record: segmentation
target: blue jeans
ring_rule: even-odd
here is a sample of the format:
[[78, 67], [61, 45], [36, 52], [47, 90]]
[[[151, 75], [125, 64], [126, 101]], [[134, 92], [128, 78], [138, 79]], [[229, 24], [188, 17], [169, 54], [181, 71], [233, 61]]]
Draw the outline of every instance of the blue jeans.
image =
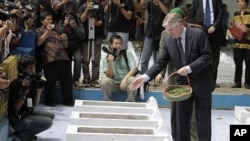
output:
[[153, 52], [153, 39], [148, 37], [145, 37], [142, 50], [141, 59], [141, 72], [144, 73], [148, 70], [148, 69], [150, 58]]
[[118, 35], [120, 35], [121, 36], [123, 41], [122, 48], [123, 49], [127, 49], [127, 45], [129, 37], [129, 33], [117, 32], [108, 32], [108, 35], [107, 39], [109, 42], [110, 37], [115, 34]]
[[73, 80], [75, 81], [79, 81], [80, 75], [81, 77], [81, 72], [82, 58], [82, 44], [81, 47], [78, 48], [73, 54], [74, 67], [73, 68]]
[[12, 127], [15, 131], [18, 131], [20, 135], [21, 135], [25, 138], [27, 138], [35, 135], [45, 130], [46, 130], [51, 127], [53, 122], [54, 114], [46, 111], [34, 111], [34, 113], [26, 117], [22, 120], [17, 122], [10, 122]]

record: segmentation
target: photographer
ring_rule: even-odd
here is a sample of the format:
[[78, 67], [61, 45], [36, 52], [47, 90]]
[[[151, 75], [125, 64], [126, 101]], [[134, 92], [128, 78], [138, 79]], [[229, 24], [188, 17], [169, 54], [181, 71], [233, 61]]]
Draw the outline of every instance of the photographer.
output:
[[[104, 18], [103, 7], [98, 3], [94, 2], [94, 0], [87, 0], [87, 2], [82, 5], [81, 6], [79, 10], [80, 15], [80, 19], [84, 26], [88, 34], [87, 33], [88, 37], [84, 42], [83, 47], [83, 76], [84, 74], [83, 86], [87, 87], [90, 86], [96, 87], [100, 87], [98, 80], [99, 78], [100, 63], [101, 53], [101, 49], [102, 37], [104, 33], [104, 25]], [[91, 79], [90, 73], [89, 64], [91, 59], [92, 62], [92, 77]], [[94, 46], [90, 45], [94, 44]], [[93, 49], [94, 47], [94, 51], [93, 53]], [[92, 61], [91, 57], [93, 58]]]
[[[145, 37], [143, 43], [143, 45], [141, 53], [141, 63], [140, 61], [141, 68], [141, 72], [144, 73], [148, 70], [150, 57], [153, 55], [154, 62], [156, 61], [157, 57], [157, 52], [159, 48], [159, 43], [162, 30], [163, 32], [162, 22], [165, 16], [169, 11], [172, 0], [153, 0], [149, 1], [145, 0], [141, 0], [141, 6], [147, 9], [148, 13], [147, 21], [147, 25], [145, 33]], [[145, 89], [149, 86], [148, 82], [147, 81], [144, 85]]]
[[55, 15], [54, 16], [55, 23], [58, 23], [60, 20], [62, 16], [62, 14], [68, 11], [70, 11], [76, 13], [78, 12], [78, 7], [77, 9], [78, 5], [77, 2], [74, 0], [51, 0], [51, 3], [50, 1], [52, 9]]
[[44, 100], [45, 105], [54, 107], [56, 101], [54, 96], [55, 92], [56, 81], [59, 80], [61, 85], [61, 90], [63, 97], [63, 104], [65, 105], [72, 106], [74, 105], [73, 100], [72, 83], [71, 62], [66, 52], [66, 48], [68, 47], [68, 39], [66, 34], [64, 33], [61, 34], [54, 30], [53, 17], [52, 13], [50, 12], [45, 12], [47, 11], [41, 13], [41, 17], [42, 26], [36, 29], [36, 42], [39, 47], [40, 47], [41, 51], [42, 61], [44, 65], [44, 74], [46, 79], [45, 94], [45, 102]]
[[60, 33], [64, 33], [67, 35], [68, 39], [68, 47], [66, 50], [69, 57], [74, 62], [73, 71], [73, 78], [75, 82], [78, 82], [81, 74], [82, 55], [82, 43], [85, 38], [85, 31], [83, 25], [80, 23], [76, 13], [74, 13], [69, 11], [65, 13], [64, 13], [62, 18], [59, 22], [57, 30]]
[[8, 115], [10, 124], [15, 131], [14, 135], [22, 141], [36, 140], [37, 138], [35, 135], [51, 127], [54, 116], [54, 114], [46, 111], [35, 111], [34, 106], [38, 104], [40, 100], [41, 93], [43, 88], [42, 80], [33, 77], [34, 75], [36, 62], [33, 57], [29, 56], [23, 56], [18, 62], [18, 67], [19, 75], [16, 79], [11, 82], [10, 87], [9, 95], [8, 110]]
[[129, 30], [132, 20], [134, 9], [134, 5], [133, 0], [108, 0], [108, 2], [105, 7], [104, 10], [105, 14], [106, 12], [110, 12], [110, 17], [108, 17], [109, 22], [108, 29], [108, 39], [109, 39], [111, 35], [116, 34], [121, 36], [123, 40], [124, 41], [122, 47], [124, 48], [122, 49], [127, 49], [127, 43], [129, 39]]
[[[136, 60], [131, 52], [127, 50], [122, 50], [122, 43], [123, 41], [121, 36], [117, 35], [112, 35], [110, 39], [110, 47], [112, 51], [106, 55], [108, 56], [103, 59], [103, 69], [106, 76], [101, 82], [101, 89], [104, 96], [103, 95], [105, 101], [111, 101], [112, 99], [112, 94], [113, 92], [122, 91], [126, 91], [128, 96], [126, 100], [128, 102], [135, 102], [135, 97], [137, 93], [137, 90], [131, 91], [128, 87], [135, 79], [134, 75], [137, 73], [138, 69], [136, 62]], [[126, 51], [127, 64], [125, 58], [123, 51]]]

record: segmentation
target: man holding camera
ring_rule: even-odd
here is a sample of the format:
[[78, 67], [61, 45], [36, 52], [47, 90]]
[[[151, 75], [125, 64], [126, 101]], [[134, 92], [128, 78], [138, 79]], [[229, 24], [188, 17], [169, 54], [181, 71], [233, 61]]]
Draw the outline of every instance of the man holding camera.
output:
[[29, 56], [23, 56], [18, 62], [18, 67], [19, 75], [16, 79], [11, 82], [10, 86], [8, 106], [8, 115], [10, 124], [15, 131], [14, 135], [22, 141], [27, 141], [36, 140], [37, 138], [35, 135], [51, 127], [53, 122], [54, 114], [46, 111], [35, 111], [34, 106], [38, 104], [40, 100], [41, 93], [43, 88], [43, 81], [39, 78], [34, 78], [35, 66], [36, 62], [33, 57]]
[[123, 46], [122, 44], [123, 49], [127, 49], [127, 45], [129, 38], [129, 29], [131, 25], [131, 21], [133, 16], [134, 9], [134, 5], [133, 0], [109, 0], [104, 9], [104, 11], [105, 13], [110, 12], [110, 17], [107, 19], [109, 23], [108, 28], [108, 38], [106, 39], [109, 39], [111, 35], [116, 34], [121, 36], [123, 40]]
[[[87, 87], [90, 86], [96, 87], [100, 87], [98, 80], [99, 78], [100, 63], [101, 53], [101, 47], [103, 32], [104, 18], [103, 7], [98, 3], [94, 2], [94, 0], [87, 0], [87, 2], [82, 5], [81, 6], [79, 10], [80, 16], [80, 21], [84, 24], [85, 30], [88, 34], [86, 35], [88, 35], [86, 39], [83, 44], [83, 76], [84, 74], [83, 86]], [[90, 61], [92, 61], [92, 77], [91, 79], [89, 68]]]
[[[101, 83], [101, 89], [104, 96], [104, 100], [109, 101], [113, 100], [112, 99], [112, 92], [122, 91], [126, 91], [128, 96], [126, 100], [128, 102], [135, 102], [135, 98], [137, 91], [138, 90], [131, 91], [128, 87], [132, 82], [135, 78], [134, 76], [138, 70], [138, 67], [135, 59], [131, 51], [126, 50], [122, 50], [122, 45], [123, 41], [121, 36], [117, 35], [112, 35], [110, 38], [110, 43], [111, 53], [108, 53], [107, 58], [106, 56], [103, 60], [103, 68], [105, 73], [107, 77], [102, 80]], [[126, 51], [126, 56], [125, 56], [123, 51]], [[125, 60], [127, 57], [127, 61]]]

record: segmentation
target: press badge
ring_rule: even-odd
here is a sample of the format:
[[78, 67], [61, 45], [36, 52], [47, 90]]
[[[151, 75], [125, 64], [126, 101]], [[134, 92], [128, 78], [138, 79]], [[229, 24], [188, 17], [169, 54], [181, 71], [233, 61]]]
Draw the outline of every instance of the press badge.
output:
[[32, 98], [27, 98], [27, 107], [33, 107]]

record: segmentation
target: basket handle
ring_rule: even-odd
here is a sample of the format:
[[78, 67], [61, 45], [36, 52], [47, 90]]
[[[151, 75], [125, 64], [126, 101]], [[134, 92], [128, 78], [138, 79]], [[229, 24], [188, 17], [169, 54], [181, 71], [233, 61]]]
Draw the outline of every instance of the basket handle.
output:
[[[175, 72], [174, 72], [167, 77], [166, 82], [166, 86], [168, 82], [168, 78], [169, 80], [171, 76], [172, 77], [174, 74], [178, 74], [176, 70]], [[188, 75], [186, 75], [186, 78], [188, 82], [189, 87], [190, 85], [190, 81]]]

